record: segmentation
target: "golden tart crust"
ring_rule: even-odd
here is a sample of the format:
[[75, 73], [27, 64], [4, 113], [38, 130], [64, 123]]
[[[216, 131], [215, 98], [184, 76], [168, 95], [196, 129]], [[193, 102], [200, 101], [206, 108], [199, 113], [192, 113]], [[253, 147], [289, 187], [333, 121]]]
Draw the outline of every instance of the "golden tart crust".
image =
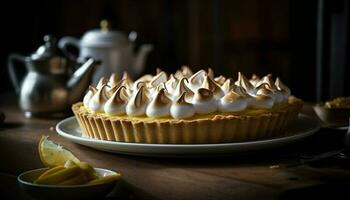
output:
[[82, 130], [83, 135], [86, 137], [103, 140], [136, 143], [168, 144], [184, 144], [223, 143], [249, 141], [277, 137], [285, 134], [285, 130], [292, 121], [296, 119], [299, 112], [303, 105], [303, 101], [290, 95], [287, 102], [267, 110], [248, 110], [243, 112], [224, 114], [226, 113], [219, 113], [201, 116], [196, 114], [195, 118], [185, 119], [171, 119], [164, 118], [158, 119], [146, 117], [110, 116], [102, 113], [94, 114], [89, 112], [84, 106], [82, 101], [72, 105], [72, 109]]

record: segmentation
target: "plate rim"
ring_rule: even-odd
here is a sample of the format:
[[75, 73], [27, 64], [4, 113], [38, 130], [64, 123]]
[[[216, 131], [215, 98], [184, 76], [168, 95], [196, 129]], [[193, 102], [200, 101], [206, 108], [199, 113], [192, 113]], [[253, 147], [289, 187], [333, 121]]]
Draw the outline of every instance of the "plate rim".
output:
[[[291, 140], [296, 140], [304, 138], [310, 136], [319, 131], [321, 127], [320, 123], [316, 120], [304, 114], [299, 114], [297, 118], [306, 118], [314, 122], [315, 126], [303, 132], [297, 134], [289, 135], [273, 138], [258, 140], [249, 141], [243, 142], [219, 143], [194, 144], [160, 144], [152, 143], [154, 144], [144, 143], [133, 143], [113, 141], [101, 140], [94, 139], [90, 138], [86, 138], [77, 136], [64, 132], [64, 130], [61, 130], [61, 126], [73, 120], [77, 121], [76, 117], [72, 116], [64, 119], [57, 123], [56, 128], [57, 133], [63, 137], [75, 141], [73, 142], [79, 141], [102, 144], [111, 145], [117, 145], [131, 147], [153, 147], [158, 148], [156, 147], [167, 148], [196, 148], [211, 147], [209, 148], [218, 147], [224, 147], [241, 146], [260, 145], [273, 142], [285, 142]], [[89, 146], [84, 144], [82, 145]]]

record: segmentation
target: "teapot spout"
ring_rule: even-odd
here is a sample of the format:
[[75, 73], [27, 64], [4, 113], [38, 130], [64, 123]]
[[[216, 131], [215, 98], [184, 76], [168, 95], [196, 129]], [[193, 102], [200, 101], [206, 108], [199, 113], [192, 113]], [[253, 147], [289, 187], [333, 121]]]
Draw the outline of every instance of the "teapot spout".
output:
[[134, 59], [133, 66], [134, 71], [139, 74], [140, 73], [141, 73], [145, 66], [146, 57], [153, 49], [153, 45], [151, 44], [145, 44], [141, 46], [140, 47], [140, 48], [136, 55]]
[[89, 58], [81, 67], [77, 69], [67, 83], [67, 87], [69, 91], [69, 98], [68, 100], [70, 104], [74, 103], [80, 100], [86, 89], [91, 82], [92, 74], [95, 63], [95, 59]]

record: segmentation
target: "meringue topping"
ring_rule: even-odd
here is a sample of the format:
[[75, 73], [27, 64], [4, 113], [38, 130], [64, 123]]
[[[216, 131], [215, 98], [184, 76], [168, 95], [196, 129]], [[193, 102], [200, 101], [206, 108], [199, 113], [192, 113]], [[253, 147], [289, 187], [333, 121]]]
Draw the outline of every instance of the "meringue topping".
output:
[[114, 115], [125, 114], [125, 110], [128, 99], [126, 95], [126, 90], [125, 86], [120, 86], [107, 101], [104, 106], [104, 112], [110, 115]]
[[274, 103], [274, 102], [273, 98], [265, 95], [257, 95], [256, 97], [252, 99], [251, 104], [250, 102], [251, 107], [259, 109], [268, 109], [273, 107]]
[[183, 92], [179, 98], [172, 104], [170, 109], [170, 113], [173, 118], [180, 119], [185, 119], [191, 117], [195, 114], [195, 110], [192, 104], [189, 103], [185, 101], [186, 92]]
[[170, 115], [170, 107], [172, 102], [167, 96], [165, 93], [165, 88], [161, 88], [157, 93], [153, 99], [151, 101], [147, 107], [146, 111], [146, 115], [150, 117], [165, 117]]
[[254, 95], [256, 91], [255, 92], [255, 88], [244, 75], [240, 72], [238, 74], [238, 79], [236, 83], [236, 85], [243, 87], [247, 92], [248, 94], [253, 95]]
[[271, 90], [276, 90], [277, 88], [275, 85], [274, 80], [273, 82], [272, 75], [270, 74], [267, 75], [262, 78], [262, 80], [255, 86], [260, 86], [258, 85], [265, 83], [269, 85], [267, 86], [269, 86]]
[[110, 97], [114, 94], [112, 93], [116, 93], [114, 92], [116, 91], [122, 86], [127, 87], [126, 79], [123, 79], [117, 82], [114, 82], [113, 85], [110, 85], [111, 88], [108, 89], [107, 95]]
[[105, 103], [108, 99], [107, 95], [106, 94], [106, 90], [107, 84], [103, 84], [100, 89], [97, 90], [97, 91], [92, 97], [89, 102], [88, 107], [92, 112], [103, 112], [103, 108]]
[[270, 87], [266, 85], [268, 84], [264, 83], [261, 85], [260, 85], [256, 94], [257, 96], [259, 95], [263, 95], [272, 97], [273, 96], [273, 92], [267, 88]]
[[176, 88], [173, 94], [173, 99], [177, 99], [180, 96], [185, 92], [186, 94], [186, 96], [185, 96], [187, 100], [189, 100], [193, 97], [194, 93], [187, 87], [185, 83], [187, 82], [188, 84], [188, 82], [187, 78], [182, 78], [179, 83], [178, 83]]
[[137, 81], [144, 82], [150, 82], [153, 78], [153, 76], [149, 74], [146, 74], [144, 75], [138, 79], [137, 80]]
[[200, 87], [204, 80], [204, 77], [207, 75], [205, 71], [203, 70], [201, 70], [191, 76], [188, 80], [189, 84], [188, 82], [188, 87], [193, 91], [195, 91]]
[[215, 77], [214, 80], [216, 82], [220, 85], [222, 86], [225, 82], [226, 81], [226, 77], [225, 77], [221, 75], [219, 77]]
[[130, 79], [128, 74], [124, 73], [122, 78], [119, 81], [114, 73], [107, 79], [101, 78], [96, 87], [90, 86], [84, 97], [83, 102], [84, 106], [93, 113], [98, 112], [103, 112], [109, 115], [122, 115], [126, 114], [134, 117], [147, 115], [149, 117], [170, 117], [178, 119], [182, 119], [191, 117], [196, 114], [207, 114], [216, 112], [218, 110], [221, 112], [235, 112], [244, 110], [248, 108], [265, 109], [271, 108], [275, 105], [287, 101], [290, 94], [290, 89], [282, 83], [278, 77], [274, 82], [271, 74], [260, 78], [254, 74], [249, 81], [242, 73], [238, 73], [238, 79], [235, 83], [231, 78], [227, 78], [223, 76], [215, 77], [212, 69], [198, 71], [194, 75], [187, 66], [183, 66], [180, 70], [177, 70], [175, 75], [170, 74], [169, 76], [164, 72], [158, 69], [157, 74], [154, 76], [147, 74], [138, 79], [134, 82]]
[[104, 77], [100, 78], [100, 79], [96, 87], [97, 90], [99, 90], [102, 86], [107, 84], [107, 79]]
[[131, 87], [133, 83], [133, 82], [128, 73], [126, 72], [124, 72], [122, 76], [121, 80], [124, 80], [124, 86], [127, 87]]
[[108, 85], [112, 88], [121, 81], [118, 80], [118, 79], [117, 75], [114, 73], [112, 73], [108, 81]]
[[150, 82], [150, 86], [155, 87], [159, 86], [158, 85], [167, 81], [167, 75], [166, 73], [162, 71], [162, 72], [159, 73], [155, 76], [154, 76]]
[[185, 98], [186, 94], [186, 92], [184, 92], [175, 100], [174, 104], [178, 104], [189, 105], [193, 105], [189, 103], [188, 103]]
[[214, 79], [214, 71], [210, 68], [208, 68], [207, 75], [208, 76], [212, 79]]
[[97, 91], [97, 89], [90, 85], [88, 89], [88, 91], [84, 97], [83, 99], [83, 103], [86, 108], [88, 108], [89, 102], [93, 96]]
[[278, 78], [280, 77], [277, 77], [275, 83], [276, 86], [278, 90], [283, 92], [286, 96], [289, 96], [291, 93], [290, 89]]
[[248, 99], [247, 99], [233, 91], [229, 91], [223, 98], [221, 98], [219, 106], [219, 110], [222, 112], [232, 112], [241, 111], [247, 108], [249, 102]]
[[250, 81], [250, 82], [253, 86], [257, 86], [257, 84], [258, 84], [260, 80], [259, 76], [258, 76], [255, 74], [254, 73], [249, 81]]
[[176, 78], [175, 78], [173, 74], [170, 74], [169, 79], [165, 84], [166, 88], [167, 89], [169, 93], [171, 93], [175, 92], [175, 90], [179, 82], [180, 81]]
[[199, 88], [201, 89], [198, 89], [194, 96], [192, 100], [192, 103], [194, 106], [196, 113], [203, 114], [212, 113], [216, 111], [217, 109], [217, 103], [214, 97], [212, 92], [210, 90], [203, 88]]
[[222, 84], [221, 89], [224, 93], [225, 94], [229, 93], [232, 89], [233, 91], [234, 84], [233, 80], [230, 78], [228, 79]]
[[166, 95], [169, 95], [166, 89], [165, 83], [163, 83], [159, 84], [156, 88], [151, 88], [147, 91], [150, 91], [146, 94], [151, 97], [152, 100], [157, 94], [158, 94], [161, 89], [164, 89], [164, 93], [165, 91]]
[[234, 85], [233, 86], [232, 90], [238, 94], [244, 96], [250, 96], [244, 88], [240, 86]]
[[219, 85], [212, 80], [213, 79], [208, 76], [205, 76], [204, 80], [201, 86], [201, 88], [204, 88], [210, 90], [217, 99], [222, 98], [220, 97], [224, 96], [224, 92], [221, 89]]
[[138, 88], [138, 89], [131, 97], [128, 102], [126, 107], [126, 111], [127, 115], [132, 116], [141, 116], [145, 114], [146, 108], [148, 101], [149, 101], [147, 96], [146, 95], [145, 86], [142, 86]]
[[180, 80], [180, 79], [185, 78], [190, 78], [193, 74], [193, 73], [190, 69], [189, 67], [184, 65], [184, 66], [181, 67], [181, 69], [176, 71], [175, 76], [176, 78]]
[[[258, 95], [264, 95], [272, 97], [276, 103], [279, 103], [283, 101], [284, 99], [283, 93], [280, 91], [278, 91], [276, 86], [272, 82], [273, 87], [271, 87], [267, 82], [263, 82], [256, 88], [258, 89], [257, 94]], [[269, 82], [271, 82], [270, 80]]]

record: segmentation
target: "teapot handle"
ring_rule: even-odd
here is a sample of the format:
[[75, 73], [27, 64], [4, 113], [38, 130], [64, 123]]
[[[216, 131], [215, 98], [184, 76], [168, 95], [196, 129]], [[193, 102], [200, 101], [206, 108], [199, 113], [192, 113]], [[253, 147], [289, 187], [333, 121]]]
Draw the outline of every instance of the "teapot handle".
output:
[[65, 55], [73, 60], [76, 60], [77, 58], [73, 53], [69, 52], [67, 47], [71, 45], [78, 49], [80, 49], [80, 43], [79, 39], [73, 38], [75, 37], [67, 36], [62, 38], [61, 38], [58, 43], [58, 47], [62, 50]]
[[25, 61], [25, 57], [22, 56], [17, 54], [10, 54], [8, 57], [7, 64], [9, 75], [13, 85], [17, 94], [20, 92], [20, 83], [17, 76], [16, 71], [16, 66], [14, 64], [15, 61], [18, 61], [24, 63]]

